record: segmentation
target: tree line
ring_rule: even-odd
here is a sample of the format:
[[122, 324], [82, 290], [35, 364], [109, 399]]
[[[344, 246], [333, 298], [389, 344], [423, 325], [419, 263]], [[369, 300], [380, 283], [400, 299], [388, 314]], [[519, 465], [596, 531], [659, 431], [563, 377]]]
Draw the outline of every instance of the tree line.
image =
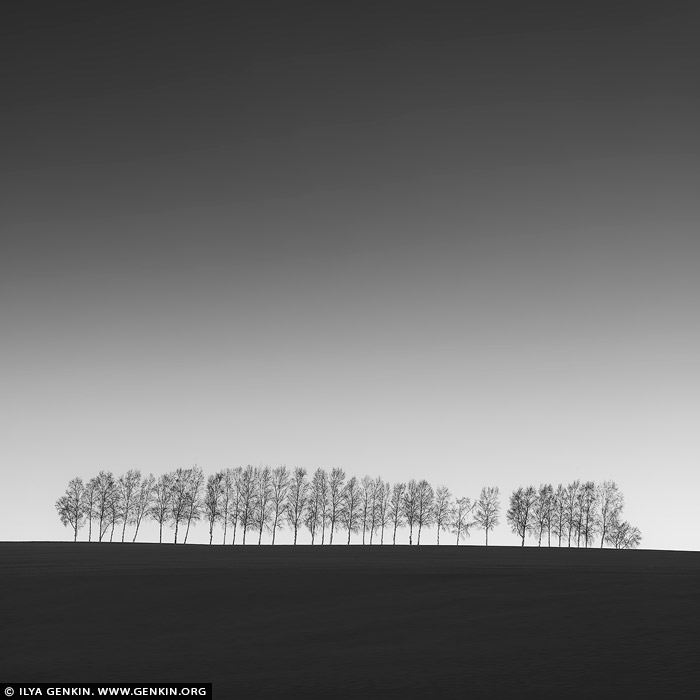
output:
[[[125, 540], [128, 526], [134, 543], [143, 522], [149, 519], [158, 525], [160, 543], [165, 527], [173, 530], [173, 541], [186, 543], [192, 524], [206, 522], [211, 545], [217, 530], [222, 544], [255, 541], [260, 545], [265, 534], [274, 545], [278, 531], [288, 528], [296, 545], [300, 531], [307, 530], [313, 544], [333, 544], [334, 538], [350, 544], [352, 535], [361, 536], [362, 544], [396, 544], [398, 530], [408, 530], [408, 544], [420, 544], [423, 529], [435, 527], [437, 545], [443, 533], [450, 533], [458, 546], [475, 528], [484, 532], [486, 546], [489, 535], [500, 523], [500, 493], [498, 487], [483, 487], [477, 499], [455, 498], [446, 486], [432, 487], [425, 479], [391, 483], [367, 476], [360, 479], [337, 467], [329, 471], [319, 468], [309, 475], [304, 468], [249, 466], [224, 469], [206, 477], [201, 467], [180, 468], [157, 477], [133, 469], [118, 477], [104, 469], [85, 483], [80, 476], [70, 480], [65, 493], [55, 503], [62, 525], [72, 527], [75, 542], [81, 529], [87, 527], [87, 541]], [[595, 538], [616, 548], [636, 548], [642, 539], [638, 529], [621, 520], [623, 496], [613, 481], [598, 485], [576, 481], [566, 486], [520, 487], [512, 493], [506, 521], [524, 545], [526, 535], [537, 537], [540, 546], [545, 533], [549, 547], [553, 536], [558, 545], [592, 547]]]

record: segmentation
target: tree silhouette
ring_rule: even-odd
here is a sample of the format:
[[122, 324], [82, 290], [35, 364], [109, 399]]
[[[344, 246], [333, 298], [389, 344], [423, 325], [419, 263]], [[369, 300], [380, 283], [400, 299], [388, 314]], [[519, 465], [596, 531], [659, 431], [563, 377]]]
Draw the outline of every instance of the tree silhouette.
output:
[[406, 483], [398, 482], [393, 485], [390, 498], [388, 512], [389, 523], [392, 528], [392, 544], [396, 545], [396, 538], [397, 528], [404, 526], [403, 511], [403, 503], [406, 490]]
[[263, 530], [268, 527], [272, 516], [273, 502], [272, 472], [269, 466], [261, 467], [256, 471], [255, 486], [255, 492], [253, 514], [253, 522], [258, 530], [258, 545], [261, 544]]
[[329, 510], [330, 534], [329, 543], [333, 544], [333, 537], [336, 524], [341, 521], [344, 498], [344, 484], [346, 476], [344, 470], [337, 468], [333, 468], [329, 478]]
[[57, 500], [55, 506], [57, 510], [61, 521], [64, 526], [70, 525], [74, 532], [74, 542], [77, 541], [77, 535], [84, 522], [85, 514], [85, 487], [81, 478], [77, 477], [70, 481], [64, 495]]
[[418, 512], [418, 483], [412, 478], [407, 484], [403, 495], [402, 508], [403, 506], [402, 515], [409, 528], [409, 545], [413, 545], [413, 530], [414, 526], [417, 522]]
[[499, 523], [500, 504], [499, 499], [500, 492], [498, 486], [492, 487], [483, 487], [476, 503], [475, 512], [475, 522], [479, 528], [485, 530], [485, 543], [488, 547], [488, 533], [496, 527]]
[[554, 504], [554, 494], [552, 486], [548, 484], [541, 484], [539, 488], [533, 508], [534, 528], [538, 537], [538, 546], [541, 546], [543, 533], [546, 530], [548, 534], [548, 546], [551, 546], [552, 515]]
[[83, 501], [83, 507], [84, 515], [88, 520], [89, 527], [88, 536], [88, 542], [91, 542], [92, 532], [92, 521], [95, 513], [97, 494], [97, 479], [94, 477], [89, 479], [85, 486]]
[[302, 522], [306, 508], [306, 502], [309, 485], [306, 476], [306, 468], [297, 467], [294, 470], [289, 489], [287, 513], [287, 520], [293, 530], [294, 536], [293, 544], [297, 545], [298, 530]]
[[98, 521], [99, 541], [102, 542], [111, 522], [110, 517], [114, 512], [114, 496], [115, 484], [112, 472], [103, 470], [98, 473], [94, 483], [95, 490], [94, 509], [94, 517]]
[[351, 477], [345, 485], [343, 492], [344, 498], [341, 519], [348, 533], [347, 543], [349, 546], [351, 539], [351, 533], [359, 531], [360, 521], [361, 495], [361, 487], [356, 477]]
[[155, 483], [155, 479], [152, 473], [146, 478], [141, 477], [138, 487], [134, 495], [133, 508], [131, 512], [130, 524], [135, 527], [132, 542], [135, 542], [143, 519], [148, 516], [151, 505], [152, 494]]
[[150, 514], [153, 519], [159, 526], [159, 542], [162, 543], [162, 533], [164, 524], [167, 522], [170, 511], [170, 503], [172, 496], [171, 484], [172, 478], [171, 474], [167, 473], [160, 476], [154, 484], [150, 502]]
[[456, 500], [455, 505], [451, 512], [451, 518], [449, 521], [451, 532], [456, 535], [456, 544], [459, 545], [461, 536], [463, 535], [468, 537], [471, 524], [468, 519], [474, 509], [476, 504], [471, 502], [468, 497], [463, 497]]
[[256, 481], [255, 468], [251, 465], [247, 465], [242, 471], [240, 475], [238, 493], [238, 521], [242, 530], [242, 544], [246, 545], [246, 536], [248, 529], [255, 526], [254, 513], [255, 501]]
[[117, 501], [119, 508], [118, 518], [122, 525], [122, 530], [121, 541], [124, 542], [126, 526], [130, 523], [133, 514], [134, 504], [141, 480], [141, 471], [132, 469], [125, 474], [119, 477], [116, 485], [118, 493]]
[[607, 542], [617, 549], [634, 549], [638, 547], [642, 538], [640, 530], [626, 521], [622, 522], [614, 518], [610, 524], [609, 530], [607, 536]]
[[524, 546], [525, 540], [525, 536], [533, 529], [534, 523], [534, 510], [537, 498], [537, 493], [532, 486], [525, 487], [520, 486], [510, 495], [510, 505], [506, 514], [506, 519], [511, 528], [512, 532], [521, 538], [521, 546]]
[[417, 540], [417, 544], [420, 545], [420, 540], [421, 532], [423, 527], [429, 527], [432, 523], [434, 499], [434, 490], [426, 480], [422, 480], [418, 483], [417, 492], [417, 503], [416, 520], [418, 527]]
[[210, 475], [207, 479], [204, 495], [203, 504], [204, 511], [209, 527], [209, 544], [211, 545], [213, 541], [214, 526], [222, 517], [222, 504], [225, 474], [222, 470], [217, 473]]
[[389, 482], [384, 482], [378, 478], [376, 486], [377, 500], [377, 523], [381, 533], [380, 540], [380, 544], [384, 545], [384, 534], [386, 526], [389, 524], [391, 516], [390, 510], [391, 492], [391, 486]]
[[551, 518], [553, 534], [558, 538], [558, 546], [561, 547], [562, 539], [567, 530], [565, 511], [566, 513], [566, 488], [560, 483], [554, 492], [553, 497], [552, 517]]
[[272, 489], [272, 524], [271, 528], [272, 532], [272, 543], [274, 546], [277, 531], [281, 526], [285, 515], [287, 496], [289, 490], [290, 480], [289, 473], [286, 466], [279, 466], [273, 470], [271, 483]]
[[624, 504], [624, 498], [617, 485], [614, 481], [604, 481], [598, 488], [598, 495], [597, 499], [599, 508], [598, 520], [601, 540], [600, 544], [601, 548], [608, 539], [608, 534], [613, 523], [619, 522], [620, 517]]
[[452, 515], [452, 511], [451, 494], [449, 490], [446, 486], [437, 486], [435, 493], [435, 497], [433, 513], [433, 522], [435, 523], [437, 534], [437, 544], [440, 545], [440, 532], [449, 528]]

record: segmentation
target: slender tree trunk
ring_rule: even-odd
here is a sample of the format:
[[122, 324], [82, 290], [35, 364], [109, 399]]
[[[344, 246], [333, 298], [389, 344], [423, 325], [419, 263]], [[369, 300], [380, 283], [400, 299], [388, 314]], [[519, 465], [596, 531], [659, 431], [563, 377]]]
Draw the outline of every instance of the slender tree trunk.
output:
[[248, 525], [244, 524], [243, 529], [242, 545], [244, 545], [246, 544], [246, 540], [247, 526]]
[[332, 545], [333, 539], [334, 530], [334, 526], [335, 522], [332, 518], [330, 525], [330, 529], [329, 544]]
[[126, 521], [126, 517], [125, 520], [123, 524], [122, 535], [121, 540], [123, 544], [125, 536]]
[[159, 543], [163, 544], [162, 543], [162, 531], [163, 527], [162, 526], [162, 522], [160, 523], [159, 532]]
[[392, 544], [395, 545], [396, 545], [396, 541], [397, 525], [397, 521], [394, 522], [393, 535], [393, 539]]
[[295, 522], [294, 529], [294, 545], [298, 544], [297, 543], [298, 526], [297, 526]]
[[385, 526], [382, 523], [381, 532], [381, 537], [380, 544], [383, 545], [384, 533]]
[[227, 513], [225, 513], [224, 516], [223, 537], [223, 543], [225, 546], [227, 531]]
[[237, 522], [238, 524], [237, 518], [235, 522], [234, 521], [233, 538], [232, 545], [235, 545], [237, 530]]
[[259, 534], [258, 545], [261, 545], [261, 540], [262, 536], [263, 526], [261, 525], [259, 530]]
[[412, 545], [412, 540], [413, 526], [411, 523], [409, 526], [409, 545]]
[[348, 530], [348, 534], [347, 545], [350, 545], [351, 533], [351, 528], [349, 525]]
[[419, 524], [418, 532], [417, 537], [417, 545], [420, 545], [420, 538], [422, 526], [422, 524]]
[[178, 521], [176, 521], [175, 526], [174, 539], [174, 543], [177, 544], [177, 540], [178, 534], [179, 525]]

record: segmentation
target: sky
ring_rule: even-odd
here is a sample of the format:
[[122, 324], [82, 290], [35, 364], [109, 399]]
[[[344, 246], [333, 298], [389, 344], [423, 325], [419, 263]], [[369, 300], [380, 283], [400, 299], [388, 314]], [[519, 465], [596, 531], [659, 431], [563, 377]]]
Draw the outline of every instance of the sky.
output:
[[[395, 482], [423, 478], [474, 499], [483, 486], [499, 485], [504, 513], [508, 496], [519, 485], [614, 479], [626, 496], [625, 517], [642, 530], [644, 548], [699, 550], [700, 418], [700, 177], [697, 3], [639, 1], [565, 3], [548, 2], [215, 3], [179, 2], [14, 4], [0, 9], [1, 138], [0, 181], [0, 402], [1, 540], [72, 540], [53, 507], [72, 477], [136, 468], [157, 474], [198, 463], [208, 473], [248, 463], [342, 469]], [[503, 517], [489, 544], [518, 545]], [[208, 541], [203, 523], [190, 541]]]

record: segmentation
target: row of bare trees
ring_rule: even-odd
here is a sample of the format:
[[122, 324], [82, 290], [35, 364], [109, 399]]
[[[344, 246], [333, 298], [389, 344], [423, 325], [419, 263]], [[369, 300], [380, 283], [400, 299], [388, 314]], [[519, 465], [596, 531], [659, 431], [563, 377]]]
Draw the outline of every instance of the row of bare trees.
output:
[[[342, 469], [317, 469], [309, 476], [305, 468], [249, 466], [222, 470], [206, 478], [200, 466], [176, 470], [156, 478], [133, 469], [118, 478], [106, 470], [84, 483], [80, 477], [71, 480], [65, 493], [55, 504], [63, 525], [72, 527], [75, 541], [81, 528], [88, 526], [87, 539], [102, 541], [116, 537], [124, 541], [127, 526], [133, 527], [132, 541], [136, 541], [141, 523], [147, 518], [159, 525], [159, 542], [163, 542], [163, 527], [173, 528], [175, 544], [182, 533], [182, 542], [186, 543], [192, 524], [202, 521], [207, 523], [210, 545], [214, 540], [215, 530], [220, 527], [223, 545], [231, 532], [231, 543], [235, 544], [238, 535], [243, 545], [252, 534], [260, 545], [266, 533], [274, 545], [279, 529], [289, 527], [296, 545], [300, 530], [309, 531], [312, 544], [330, 544], [342, 533], [343, 541], [350, 545], [352, 535], [361, 536], [362, 544], [384, 544], [385, 538], [395, 544], [399, 529], [408, 529], [408, 544], [420, 544], [423, 529], [435, 527], [437, 545], [443, 532], [451, 533], [459, 545], [474, 528], [484, 531], [487, 546], [489, 533], [500, 523], [499, 487], [484, 487], [474, 502], [468, 497], [454, 498], [446, 486], [432, 487], [425, 479], [391, 484], [378, 477], [348, 478]], [[608, 532], [613, 532], [613, 515], [608, 515]], [[529, 511], [525, 532], [533, 532]], [[550, 531], [554, 527], [551, 520], [546, 523]]]
[[598, 537], [601, 549], [606, 543], [615, 548], [637, 548], [641, 541], [641, 532], [637, 527], [622, 519], [624, 497], [615, 481], [605, 481], [599, 484], [589, 481], [583, 482], [576, 480], [565, 486], [561, 483], [555, 488], [550, 484], [541, 484], [538, 489], [533, 486], [519, 487], [511, 494], [506, 518], [512, 532], [519, 536], [524, 547], [526, 535], [535, 538], [540, 546], [545, 535], [549, 547], [553, 536], [561, 548], [563, 541], [569, 547], [592, 546]]

